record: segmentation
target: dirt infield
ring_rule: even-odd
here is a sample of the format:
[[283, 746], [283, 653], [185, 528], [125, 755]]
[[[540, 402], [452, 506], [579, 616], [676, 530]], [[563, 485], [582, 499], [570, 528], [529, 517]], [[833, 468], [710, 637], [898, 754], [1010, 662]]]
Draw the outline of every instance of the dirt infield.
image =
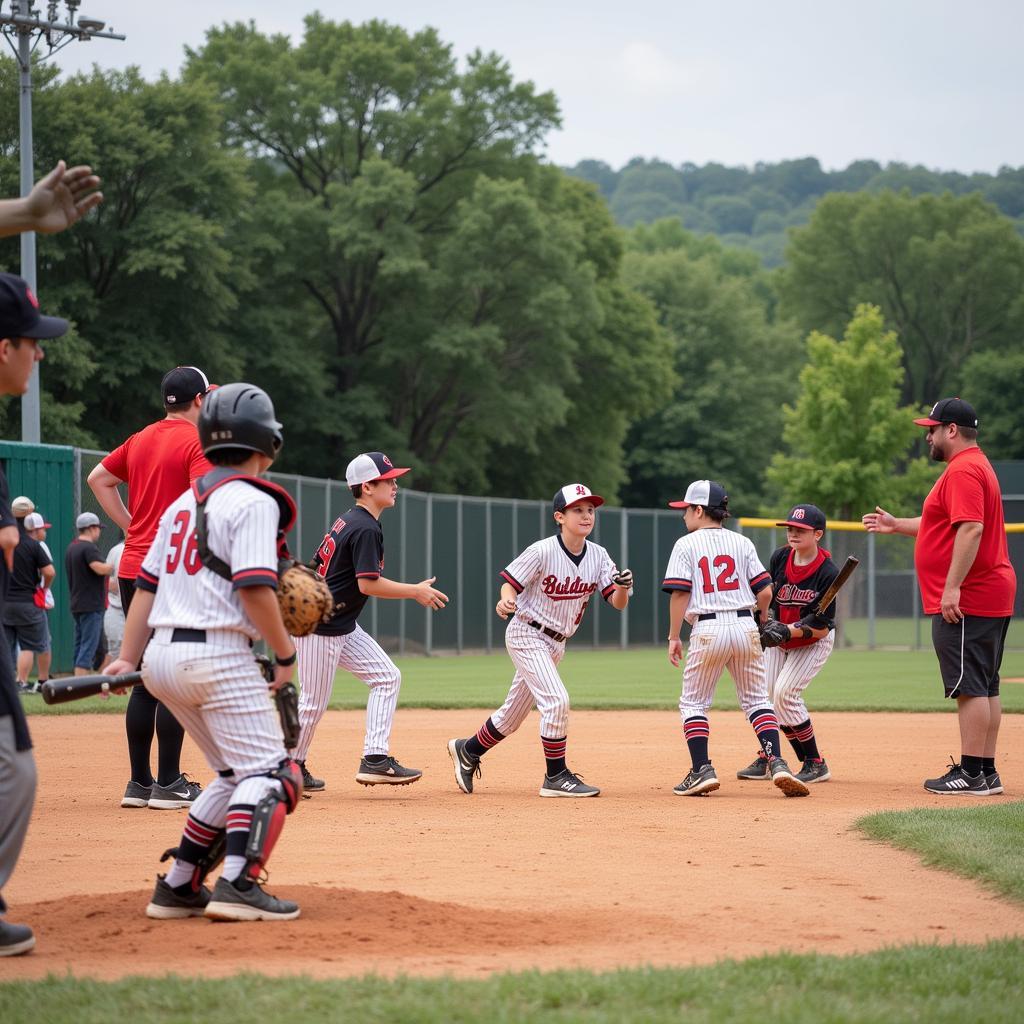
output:
[[[456, 791], [444, 742], [479, 726], [480, 712], [399, 711], [393, 749], [403, 762], [425, 768], [422, 782], [399, 790], [363, 789], [353, 779], [361, 747], [362, 715], [330, 712], [323, 721], [309, 765], [329, 786], [292, 815], [271, 864], [271, 891], [300, 901], [303, 916], [293, 923], [249, 925], [150, 921], [143, 914], [162, 849], [176, 843], [185, 813], [119, 809], [118, 802], [127, 778], [122, 719], [113, 715], [33, 719], [41, 788], [25, 852], [6, 891], [13, 921], [31, 923], [39, 936], [34, 954], [0, 961], [0, 978], [39, 978], [51, 972], [110, 979], [130, 974], [229, 975], [245, 969], [326, 977], [367, 973], [477, 976], [504, 970], [691, 964], [777, 951], [847, 953], [915, 941], [980, 941], [1024, 932], [1024, 910], [954, 876], [922, 867], [916, 857], [868, 841], [850, 827], [854, 818], [878, 810], [949, 804], [922, 791], [921, 779], [942, 772], [945, 751], [957, 749], [956, 722], [950, 715], [820, 714], [814, 720], [835, 780], [815, 787], [807, 799], [785, 799], [773, 786], [732, 777], [756, 752], [750, 728], [737, 713], [713, 713], [711, 744], [723, 789], [708, 798], [678, 798], [670, 792], [688, 768], [677, 716], [670, 712], [574, 712], [569, 763], [604, 791], [598, 800], [542, 800], [536, 796], [542, 772], [535, 717], [516, 735], [489, 754], [473, 797]], [[1023, 793], [1018, 752], [1024, 747], [1024, 716], [1006, 716], [1002, 734], [1005, 801]], [[183, 766], [203, 782], [208, 774], [188, 741]]]

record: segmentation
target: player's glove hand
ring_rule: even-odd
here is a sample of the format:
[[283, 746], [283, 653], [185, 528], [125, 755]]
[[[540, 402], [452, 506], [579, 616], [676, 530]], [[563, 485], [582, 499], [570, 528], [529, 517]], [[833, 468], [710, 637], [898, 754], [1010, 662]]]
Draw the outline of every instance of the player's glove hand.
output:
[[612, 581], [614, 585], [620, 588], [628, 590], [633, 587], [633, 574], [631, 570], [627, 569], [622, 569], [612, 576]]
[[762, 649], [779, 646], [792, 638], [789, 626], [775, 620], [768, 620], [760, 630], [760, 641]]
[[795, 625], [797, 628], [825, 629], [829, 629], [832, 624], [830, 620], [819, 614], [815, 613], [811, 613], [802, 617]]
[[292, 562], [280, 571], [277, 595], [285, 627], [291, 636], [304, 636], [313, 632], [318, 625], [329, 620], [334, 612], [333, 598], [325, 580], [307, 566], [298, 562]]

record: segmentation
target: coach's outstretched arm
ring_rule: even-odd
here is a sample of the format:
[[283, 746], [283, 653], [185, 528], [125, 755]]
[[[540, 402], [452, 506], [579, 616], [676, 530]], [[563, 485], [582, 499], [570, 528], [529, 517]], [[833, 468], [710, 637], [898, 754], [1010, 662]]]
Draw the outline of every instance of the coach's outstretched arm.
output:
[[62, 159], [54, 169], [37, 183], [26, 197], [0, 201], [0, 236], [7, 236], [24, 232], [57, 233], [71, 226], [103, 200], [103, 193], [96, 191], [101, 181], [88, 166], [82, 165], [68, 169]]
[[877, 505], [875, 512], [866, 514], [861, 519], [868, 532], [887, 534], [895, 533], [910, 536], [917, 536], [920, 527], [921, 517], [907, 518], [899, 518], [895, 517]]

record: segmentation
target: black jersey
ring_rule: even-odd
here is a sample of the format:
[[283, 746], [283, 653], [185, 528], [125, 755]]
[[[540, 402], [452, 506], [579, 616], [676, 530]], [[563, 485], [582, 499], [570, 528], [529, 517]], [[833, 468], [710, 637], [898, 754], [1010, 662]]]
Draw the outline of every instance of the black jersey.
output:
[[378, 520], [364, 508], [357, 506], [342, 514], [332, 525], [314, 556], [313, 567], [327, 581], [336, 605], [336, 613], [328, 622], [320, 625], [315, 632], [322, 635], [343, 635], [353, 631], [359, 616], [368, 599], [359, 588], [358, 579], [378, 579], [383, 572], [384, 561], [382, 528]]
[[[812, 613], [818, 600], [839, 574], [839, 569], [831, 559], [828, 550], [819, 547], [818, 556], [808, 565], [794, 565], [792, 549], [788, 545], [776, 549], [771, 556], [769, 566], [773, 586], [772, 613], [775, 618], [786, 624], [791, 624]], [[813, 638], [798, 638], [780, 645], [786, 650], [806, 646], [817, 641]], [[823, 613], [830, 629], [834, 629], [835, 601]]]

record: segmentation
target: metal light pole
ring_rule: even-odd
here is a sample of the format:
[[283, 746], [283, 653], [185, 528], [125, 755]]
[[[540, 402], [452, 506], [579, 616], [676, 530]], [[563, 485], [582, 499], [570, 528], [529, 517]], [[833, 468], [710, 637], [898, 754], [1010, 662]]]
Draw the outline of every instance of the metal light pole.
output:
[[[4, 2], [0, 0], [0, 30], [14, 53], [19, 65], [20, 96], [19, 103], [20, 193], [25, 197], [34, 185], [31, 63], [33, 54], [43, 41], [47, 45], [46, 59], [74, 40], [87, 41], [94, 38], [124, 40], [125, 36], [103, 31], [105, 22], [82, 16], [75, 20], [81, 0], [65, 0], [66, 20], [60, 22], [58, 13], [59, 3], [54, 0], [47, 3], [46, 19], [41, 17], [32, 0], [10, 0], [10, 14], [3, 12]], [[28, 392], [22, 397], [22, 441], [32, 443], [41, 442], [40, 418], [39, 368], [36, 363], [31, 374]], [[21, 275], [37, 292], [35, 232], [26, 232], [21, 235]]]

